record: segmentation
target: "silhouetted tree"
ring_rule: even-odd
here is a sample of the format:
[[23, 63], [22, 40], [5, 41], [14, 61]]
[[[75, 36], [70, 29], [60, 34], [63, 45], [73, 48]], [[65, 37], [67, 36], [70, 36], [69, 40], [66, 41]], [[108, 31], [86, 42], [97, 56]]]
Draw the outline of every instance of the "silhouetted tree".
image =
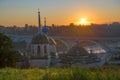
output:
[[0, 33], [0, 66], [1, 68], [6, 67], [11, 67], [15, 66], [16, 60], [15, 52], [13, 50], [13, 45], [12, 41], [9, 37], [2, 33]]
[[76, 25], [74, 23], [70, 23], [69, 26], [74, 27]]

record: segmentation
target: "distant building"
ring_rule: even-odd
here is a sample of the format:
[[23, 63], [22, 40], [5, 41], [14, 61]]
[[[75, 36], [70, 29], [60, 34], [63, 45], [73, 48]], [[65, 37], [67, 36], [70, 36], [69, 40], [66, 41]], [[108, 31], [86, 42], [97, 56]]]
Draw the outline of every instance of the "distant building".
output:
[[28, 27], [28, 23], [27, 25], [26, 23], [24, 27]]

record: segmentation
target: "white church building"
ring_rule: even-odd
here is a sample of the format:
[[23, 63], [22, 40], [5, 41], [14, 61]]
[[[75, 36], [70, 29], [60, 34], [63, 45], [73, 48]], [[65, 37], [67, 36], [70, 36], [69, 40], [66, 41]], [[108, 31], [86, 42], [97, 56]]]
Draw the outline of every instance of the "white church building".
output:
[[49, 67], [53, 65], [55, 66], [56, 65], [55, 62], [57, 59], [57, 55], [56, 44], [55, 40], [51, 37], [50, 37], [46, 34], [48, 34], [48, 27], [46, 25], [46, 18], [43, 19], [45, 19], [44, 22], [44, 27], [41, 27], [40, 15], [40, 11], [38, 11], [38, 33], [34, 36], [33, 37], [30, 45], [31, 49], [30, 60], [29, 58], [30, 67], [35, 67], [42, 68]]

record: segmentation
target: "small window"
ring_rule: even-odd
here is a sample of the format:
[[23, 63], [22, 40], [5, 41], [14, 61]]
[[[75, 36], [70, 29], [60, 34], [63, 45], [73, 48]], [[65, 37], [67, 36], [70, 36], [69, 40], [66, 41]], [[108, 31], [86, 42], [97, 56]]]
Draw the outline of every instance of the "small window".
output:
[[31, 51], [33, 55], [34, 52], [34, 48], [35, 47], [31, 46]]
[[31, 46], [31, 55], [34, 56], [34, 46]]
[[38, 46], [37, 53], [39, 56], [40, 54], [40, 46]]
[[45, 44], [44, 49], [44, 53], [47, 53], [47, 46]]

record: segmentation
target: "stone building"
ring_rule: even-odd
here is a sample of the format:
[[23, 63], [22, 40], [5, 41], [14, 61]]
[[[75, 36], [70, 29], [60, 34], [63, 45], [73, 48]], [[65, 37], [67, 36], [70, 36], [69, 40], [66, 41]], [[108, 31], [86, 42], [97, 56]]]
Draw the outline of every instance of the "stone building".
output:
[[55, 40], [51, 37], [50, 37], [46, 34], [48, 34], [48, 27], [46, 25], [46, 18], [43, 19], [45, 19], [44, 23], [44, 27], [42, 28], [41, 28], [40, 13], [38, 10], [38, 33], [34, 36], [33, 37], [31, 43], [31, 51], [29, 63], [30, 63], [30, 67], [36, 67], [43, 68], [52, 66], [56, 66], [57, 54], [56, 48], [56, 44]]

